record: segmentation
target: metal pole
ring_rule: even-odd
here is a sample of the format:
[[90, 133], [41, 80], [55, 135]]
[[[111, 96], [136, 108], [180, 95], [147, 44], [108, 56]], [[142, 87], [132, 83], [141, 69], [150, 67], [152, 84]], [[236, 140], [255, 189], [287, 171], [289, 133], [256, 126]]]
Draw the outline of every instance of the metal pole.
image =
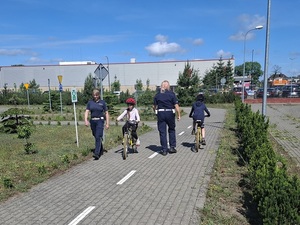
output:
[[60, 106], [61, 110], [61, 116], [62, 114], [62, 94], [60, 90], [60, 102], [61, 108]]
[[107, 60], [107, 64], [108, 74], [108, 82], [109, 88], [109, 92], [111, 92], [111, 88], [110, 79], [109, 66], [109, 60], [108, 56], [105, 56]]
[[102, 71], [102, 67], [101, 69], [102, 65], [100, 63], [100, 88], [101, 96], [101, 100], [103, 100], [103, 86]]
[[79, 147], [78, 130], [77, 125], [77, 119], [76, 112], [75, 101], [73, 104], [74, 113], [75, 123], [76, 137], [77, 148], [78, 147]]
[[52, 111], [51, 100], [50, 86], [50, 79], [48, 79], [48, 86], [49, 100], [49, 110]]
[[291, 81], [290, 86], [291, 89], [290, 92], [291, 90], [290, 95], [291, 98], [292, 94], [292, 87], [293, 73], [293, 60], [297, 58], [290, 58], [291, 62], [291, 73], [290, 78], [291, 76], [291, 80], [290, 83]]
[[252, 83], [253, 69], [253, 60], [254, 48], [252, 51], [252, 57], [251, 70], [251, 79], [250, 83], [251, 91], [253, 86]]
[[27, 95], [28, 107], [30, 106], [29, 95], [28, 89], [25, 91], [27, 91]]
[[243, 61], [244, 59], [243, 70], [242, 85], [242, 102], [244, 102], [244, 96], [245, 98], [244, 93], [245, 90], [244, 85], [245, 69], [245, 62], [246, 46], [246, 40], [247, 34], [251, 31], [259, 29], [261, 29], [264, 27], [262, 26], [256, 26], [255, 28], [248, 30], [244, 36], [244, 57]]
[[262, 113], [265, 117], [266, 115], [266, 110], [267, 92], [267, 76], [268, 72], [269, 56], [269, 36], [270, 18], [271, 0], [268, 0], [267, 17], [266, 35], [265, 50], [265, 57], [264, 74], [264, 87], [263, 96]]

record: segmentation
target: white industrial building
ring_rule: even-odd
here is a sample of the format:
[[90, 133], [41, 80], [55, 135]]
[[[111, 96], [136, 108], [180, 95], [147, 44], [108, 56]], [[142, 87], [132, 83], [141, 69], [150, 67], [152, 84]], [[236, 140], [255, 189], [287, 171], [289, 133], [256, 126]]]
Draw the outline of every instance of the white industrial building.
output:
[[[132, 93], [137, 80], [141, 80], [145, 88], [146, 86], [146, 82], [149, 78], [150, 88], [154, 90], [164, 80], [168, 80], [172, 86], [176, 86], [178, 77], [180, 72], [182, 73], [187, 62], [187, 61], [171, 61], [149, 62], [137, 62], [132, 58], [130, 63], [113, 63], [100, 65], [91, 61], [69, 62], [62, 62], [57, 65], [18, 66], [0, 66], [0, 87], [2, 90], [5, 85], [9, 89], [19, 88], [21, 83], [27, 83], [35, 79], [36, 83], [39, 84], [42, 90], [48, 90], [50, 85], [50, 89], [58, 89], [59, 87], [58, 75], [62, 75], [62, 85], [64, 90], [69, 90], [74, 87], [79, 91], [83, 88], [85, 80], [89, 74], [95, 75], [95, 70], [102, 67], [104, 70], [108, 70], [109, 74], [103, 81], [103, 87], [108, 90], [109, 85], [116, 80], [119, 80], [121, 87], [121, 91], [126, 91], [127, 89]], [[218, 63], [219, 59], [211, 59], [207, 60], [188, 60], [192, 67], [198, 71], [200, 79], [204, 76], [205, 72], [209, 70]], [[230, 60], [234, 69], [235, 66], [235, 62], [233, 58], [228, 59], [223, 59], [225, 66], [228, 60]]]

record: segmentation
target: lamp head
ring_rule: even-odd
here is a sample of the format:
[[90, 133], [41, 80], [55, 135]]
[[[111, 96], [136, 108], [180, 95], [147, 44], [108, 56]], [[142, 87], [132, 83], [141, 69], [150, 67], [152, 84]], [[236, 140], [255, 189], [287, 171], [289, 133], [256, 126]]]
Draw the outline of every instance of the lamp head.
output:
[[259, 25], [254, 28], [256, 29], [262, 29], [264, 27], [261, 25]]

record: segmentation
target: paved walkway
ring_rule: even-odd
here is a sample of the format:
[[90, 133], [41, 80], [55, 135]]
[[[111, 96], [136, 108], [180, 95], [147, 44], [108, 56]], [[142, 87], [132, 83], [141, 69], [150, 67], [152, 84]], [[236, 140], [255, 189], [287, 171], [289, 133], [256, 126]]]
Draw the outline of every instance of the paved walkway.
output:
[[[300, 166], [300, 104], [267, 104], [266, 111], [266, 115], [269, 119], [270, 123], [270, 129], [271, 133], [278, 143], [283, 146], [283, 148], [287, 151], [290, 156], [294, 158], [298, 166]], [[252, 104], [251, 107], [254, 112], [258, 111], [262, 112], [262, 104]]]
[[123, 160], [121, 155], [122, 147], [118, 146], [107, 153], [98, 161], [90, 160], [74, 167], [62, 175], [54, 177], [43, 183], [36, 186], [30, 191], [0, 204], [0, 225], [35, 225], [39, 224], [64, 225], [120, 224], [124, 225], [159, 224], [169, 225], [184, 224], [199, 224], [200, 220], [198, 210], [203, 208], [207, 189], [216, 155], [223, 126], [225, 110], [219, 109], [211, 109], [212, 116], [206, 119], [206, 135], [207, 145], [197, 153], [191, 151], [194, 138], [191, 134], [191, 120], [186, 114], [176, 126], [178, 153], [164, 156], [157, 153], [160, 149], [158, 133], [156, 129], [140, 137], [141, 143], [138, 154], [130, 154], [127, 160]]

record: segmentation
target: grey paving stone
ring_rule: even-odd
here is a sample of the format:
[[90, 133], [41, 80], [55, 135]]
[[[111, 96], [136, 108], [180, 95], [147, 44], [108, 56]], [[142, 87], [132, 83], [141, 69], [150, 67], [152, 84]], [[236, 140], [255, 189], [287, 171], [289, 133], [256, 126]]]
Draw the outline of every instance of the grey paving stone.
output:
[[[177, 136], [177, 153], [165, 156], [159, 154], [152, 158], [148, 157], [160, 149], [159, 136], [156, 128], [147, 134], [140, 136], [141, 144], [138, 154], [130, 154], [127, 160], [123, 160], [121, 154], [122, 145], [112, 149], [97, 161], [91, 160], [74, 167], [62, 175], [54, 177], [43, 183], [36, 186], [27, 192], [0, 204], [0, 217], [1, 225], [48, 224], [68, 224], [87, 208], [91, 206], [96, 207], [78, 223], [82, 225], [101, 224], [184, 224], [199, 224], [200, 219], [197, 210], [203, 208], [208, 184], [219, 144], [219, 137], [223, 127], [225, 110], [219, 109], [211, 109], [212, 116], [206, 119], [206, 135], [207, 145], [197, 153], [190, 150], [195, 138], [190, 134], [192, 121], [186, 114], [177, 124], [176, 130]], [[121, 185], [116, 184], [132, 170], [137, 170], [130, 178]]]

